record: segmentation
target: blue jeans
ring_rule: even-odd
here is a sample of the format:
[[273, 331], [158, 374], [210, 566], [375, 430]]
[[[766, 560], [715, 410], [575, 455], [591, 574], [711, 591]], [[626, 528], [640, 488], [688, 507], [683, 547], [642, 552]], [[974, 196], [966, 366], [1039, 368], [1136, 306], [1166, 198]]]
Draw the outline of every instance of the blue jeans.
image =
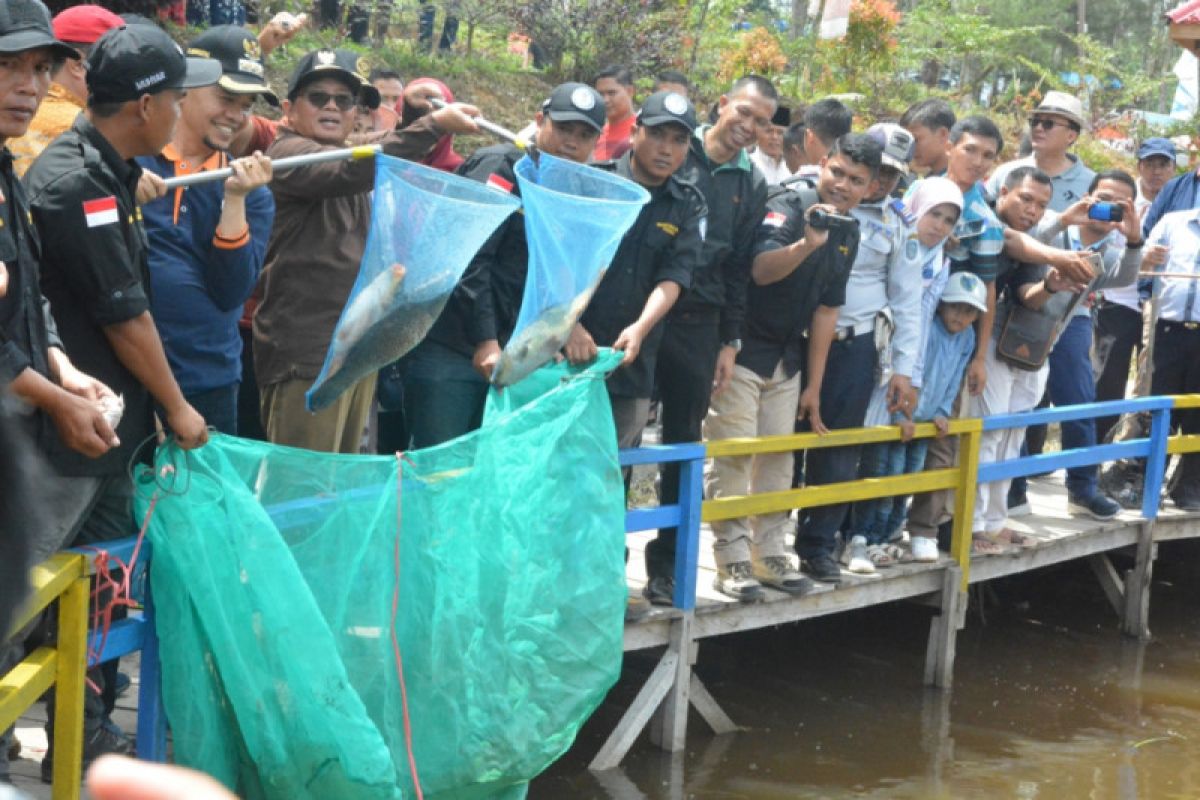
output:
[[411, 448], [418, 449], [434, 446], [466, 434], [480, 426], [489, 383], [472, 367], [471, 358], [438, 343], [427, 339], [402, 359], [404, 416], [411, 436]]
[[[830, 430], [859, 427], [863, 424], [873, 388], [876, 353], [873, 332], [836, 342], [831, 345], [820, 395], [820, 409], [822, 420]], [[849, 506], [845, 503], [800, 509], [795, 548], [801, 559], [810, 559], [822, 555], [832, 556], [835, 546], [835, 537], [845, 519]], [[812, 486], [851, 481], [856, 479], [861, 445], [815, 450], [807, 453], [806, 484]]]
[[[1047, 390], [1051, 403], [1057, 407], [1095, 402], [1095, 379], [1091, 363], [1092, 323], [1089, 316], [1075, 316], [1070, 320], [1050, 354]], [[1097, 494], [1098, 465], [1068, 468], [1066, 483], [1069, 496], [1074, 499], [1088, 501]], [[1061, 441], [1063, 450], [1092, 447], [1096, 444], [1094, 418], [1061, 422]]]
[[[882, 544], [902, 529], [906, 518], [911, 494], [858, 502], [852, 508], [851, 536], [863, 535], [869, 544]], [[859, 478], [885, 477], [920, 472], [923, 468], [929, 440], [923, 439], [909, 442], [892, 442], [868, 446], [863, 450], [859, 472]]]

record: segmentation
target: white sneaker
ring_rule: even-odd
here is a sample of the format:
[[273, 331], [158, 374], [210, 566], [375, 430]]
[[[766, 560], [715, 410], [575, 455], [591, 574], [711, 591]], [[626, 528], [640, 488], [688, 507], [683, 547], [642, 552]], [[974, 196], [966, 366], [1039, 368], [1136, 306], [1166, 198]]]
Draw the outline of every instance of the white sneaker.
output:
[[936, 562], [939, 558], [939, 551], [936, 538], [920, 536], [912, 536], [910, 544], [911, 548], [912, 560], [918, 562]]
[[860, 574], [875, 574], [876, 570], [868, 554], [865, 536], [858, 535], [851, 538], [847, 546], [843, 549], [841, 561], [851, 573]]

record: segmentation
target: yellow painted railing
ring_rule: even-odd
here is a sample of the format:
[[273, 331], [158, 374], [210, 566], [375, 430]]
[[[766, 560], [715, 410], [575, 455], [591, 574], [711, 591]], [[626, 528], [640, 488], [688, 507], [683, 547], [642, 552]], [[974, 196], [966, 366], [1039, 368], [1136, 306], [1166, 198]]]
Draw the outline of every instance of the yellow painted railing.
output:
[[[959, 436], [959, 458], [956, 467], [887, 477], [866, 479], [774, 492], [718, 498], [703, 501], [701, 521], [710, 522], [768, 513], [788, 512], [792, 509], [890, 497], [951, 488], [956, 493], [951, 553], [962, 569], [962, 590], [966, 590], [969, 580], [971, 531], [982, 421], [978, 419], [950, 420], [948, 433]], [[706, 455], [711, 458], [747, 456], [843, 446], [901, 441], [900, 427], [891, 426], [837, 430], [824, 434], [807, 433], [713, 441], [706, 443]], [[913, 438], [933, 438], [937, 432], [933, 423], [918, 423]]]
[[[1177, 455], [1200, 452], [1200, 435], [1179, 435], [1168, 437], [1168, 455]], [[1200, 395], [1183, 395], [1173, 396], [1175, 410], [1189, 409], [1187, 410], [1200, 409]]]
[[84, 555], [60, 552], [34, 568], [31, 574], [33, 593], [18, 615], [13, 631], [21, 630], [55, 600], [59, 600], [57, 641], [55, 646], [40, 647], [0, 678], [0, 730], [7, 729], [52, 686], [56, 692], [54, 731], [53, 797], [57, 800], [77, 800], [80, 796], [85, 678], [87, 657], [87, 634], [90, 563]]

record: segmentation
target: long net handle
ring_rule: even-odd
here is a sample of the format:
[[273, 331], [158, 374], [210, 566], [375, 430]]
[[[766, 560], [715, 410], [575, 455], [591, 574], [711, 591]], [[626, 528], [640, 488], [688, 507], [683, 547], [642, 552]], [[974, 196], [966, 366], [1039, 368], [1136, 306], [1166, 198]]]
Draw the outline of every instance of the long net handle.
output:
[[[276, 174], [296, 167], [333, 161], [350, 160], [360, 160], [375, 157], [381, 150], [380, 144], [372, 144], [331, 150], [282, 158], [272, 161], [272, 171]], [[233, 175], [233, 168], [226, 167], [218, 169], [164, 179], [167, 189], [183, 187], [215, 181], [222, 181]]]

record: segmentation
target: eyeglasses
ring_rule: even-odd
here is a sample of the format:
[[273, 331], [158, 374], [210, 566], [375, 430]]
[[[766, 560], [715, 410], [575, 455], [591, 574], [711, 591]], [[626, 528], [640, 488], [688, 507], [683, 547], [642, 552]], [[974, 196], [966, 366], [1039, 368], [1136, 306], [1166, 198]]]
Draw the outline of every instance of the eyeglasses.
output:
[[1029, 125], [1031, 129], [1041, 128], [1048, 131], [1057, 126], [1075, 128], [1069, 123], [1051, 118], [1043, 117], [1035, 117], [1030, 119]]
[[317, 108], [324, 108], [332, 100], [335, 104], [338, 110], [343, 112], [348, 111], [357, 105], [355, 96], [348, 94], [333, 94], [317, 91], [306, 93], [305, 97], [310, 104]]

